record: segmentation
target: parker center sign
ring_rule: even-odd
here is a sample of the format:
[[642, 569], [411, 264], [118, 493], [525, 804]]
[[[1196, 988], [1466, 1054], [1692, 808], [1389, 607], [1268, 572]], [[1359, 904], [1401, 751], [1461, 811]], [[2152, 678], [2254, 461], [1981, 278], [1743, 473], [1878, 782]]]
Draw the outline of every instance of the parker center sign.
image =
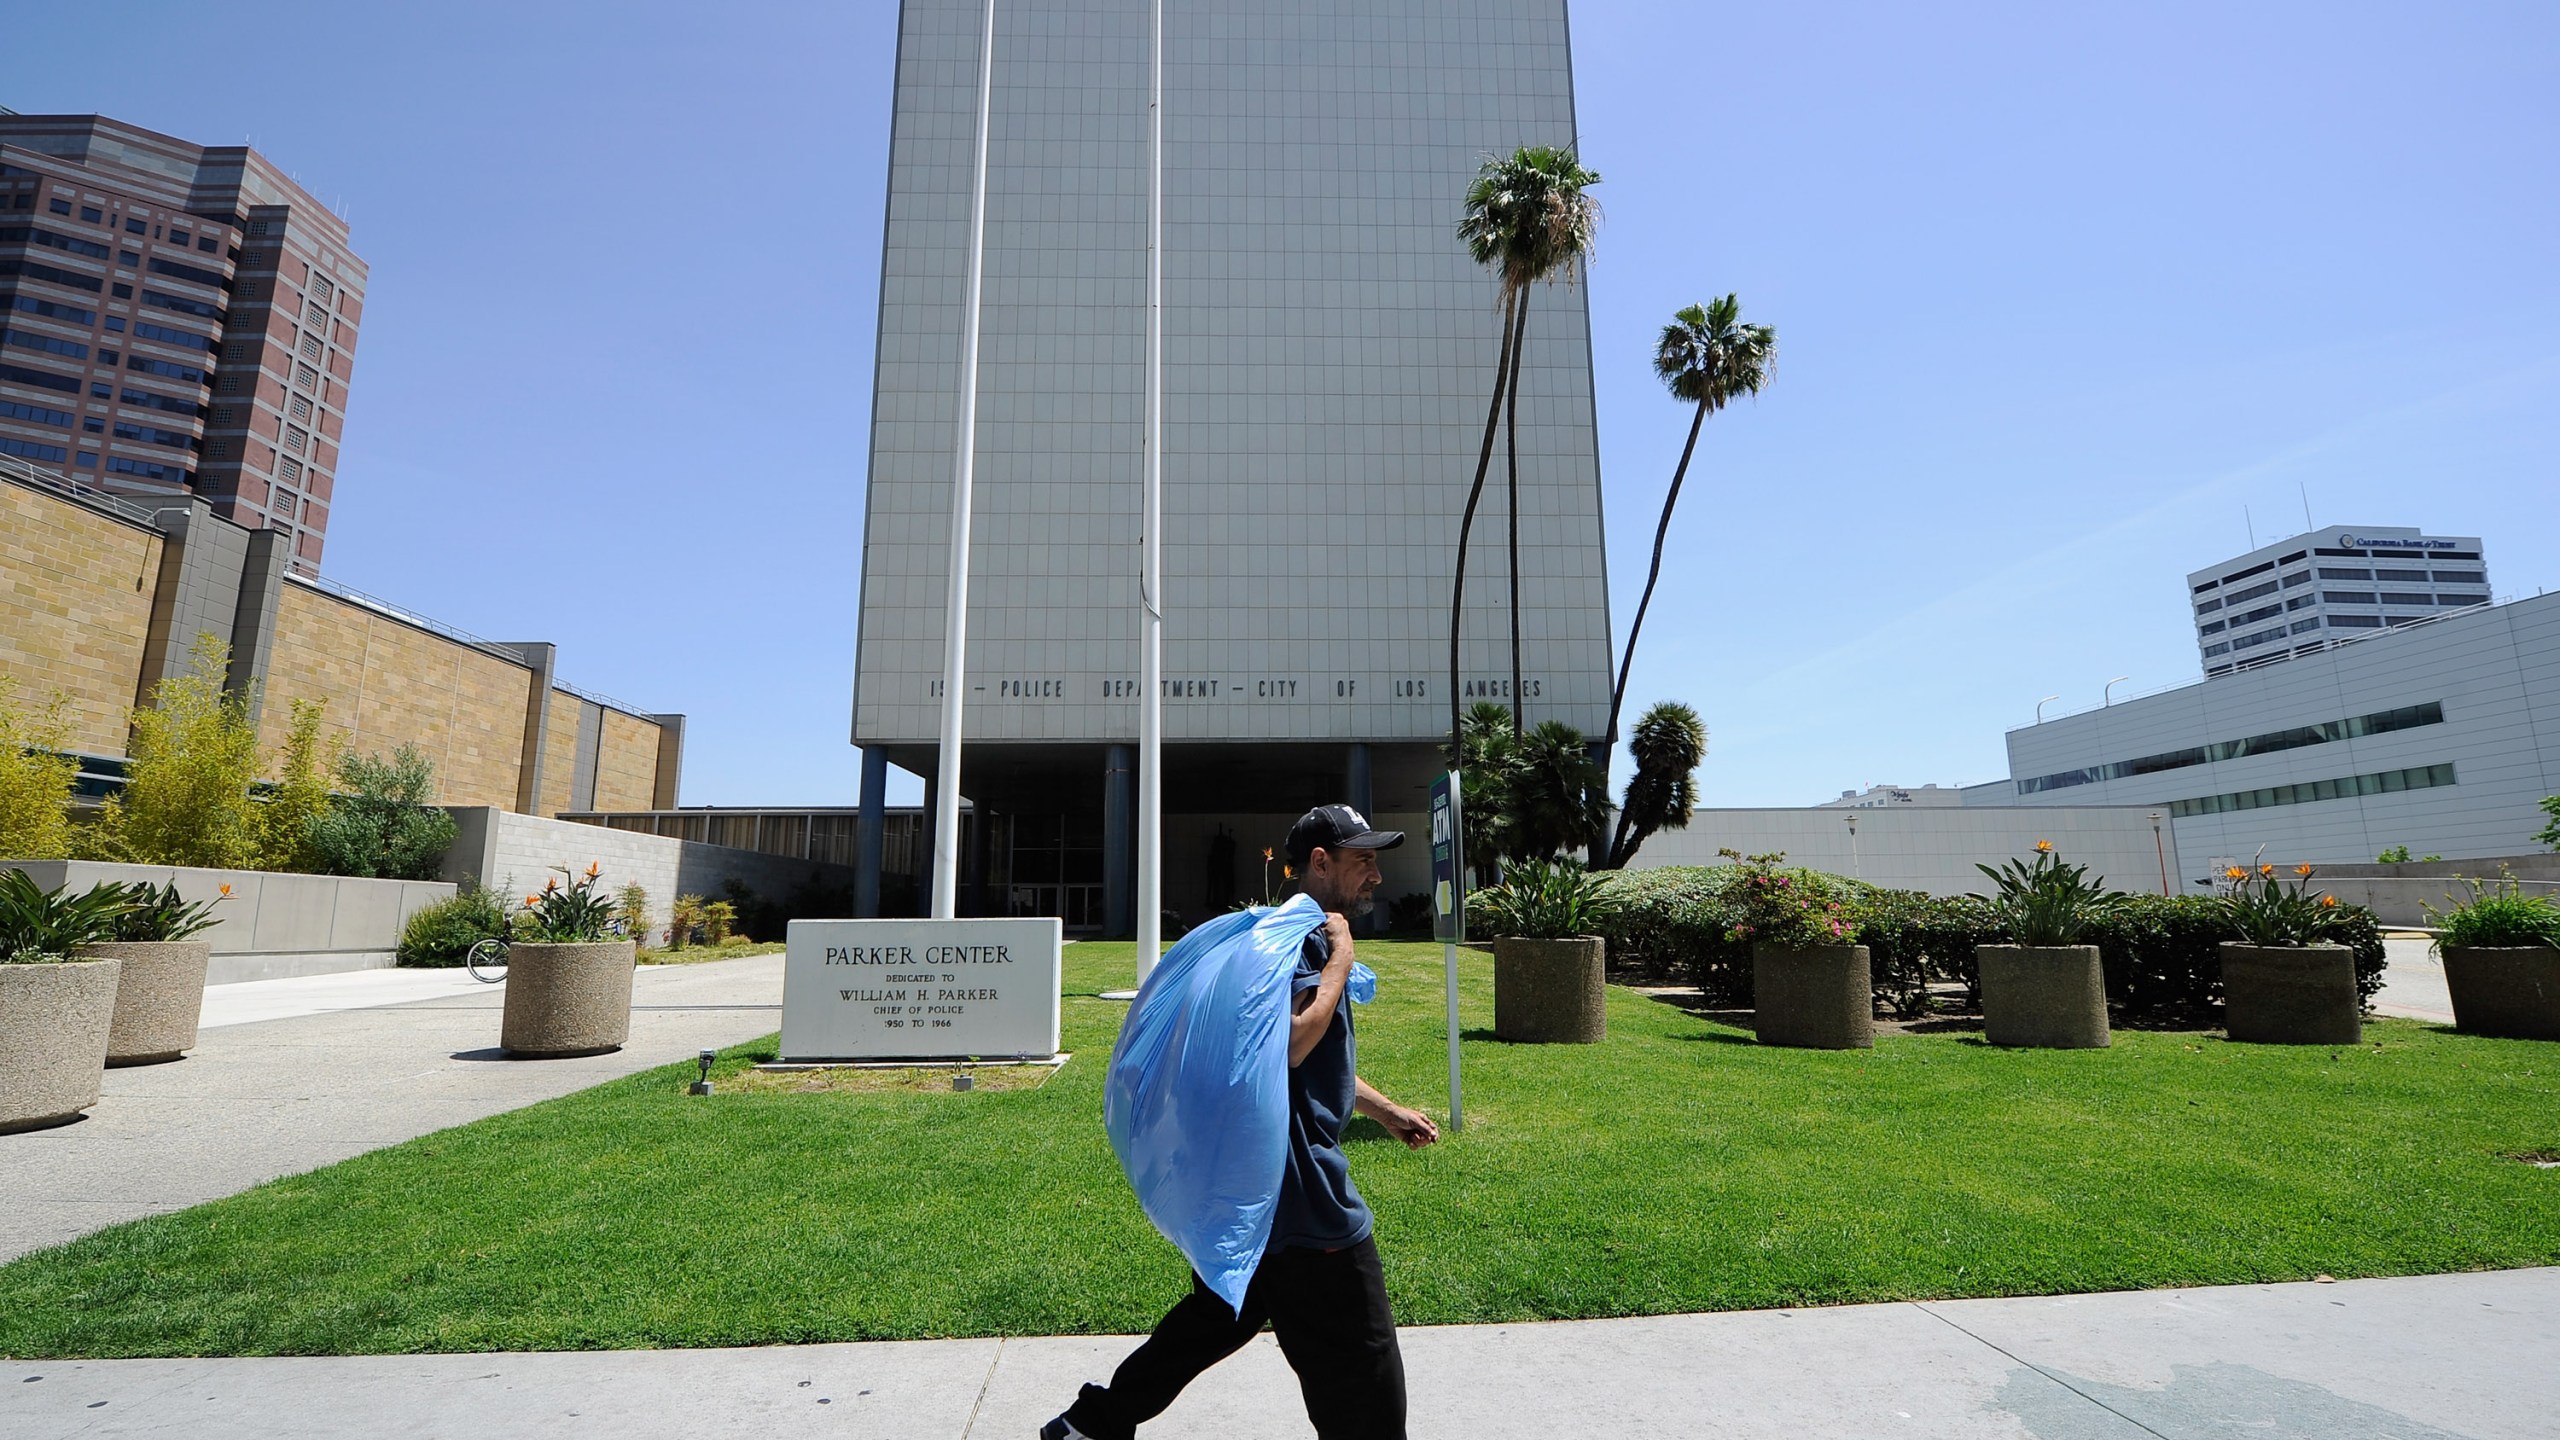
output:
[[1055, 1056], [1059, 1042], [1062, 922], [1055, 918], [946, 920], [792, 920], [788, 927], [780, 1058], [785, 1064], [811, 1061]]

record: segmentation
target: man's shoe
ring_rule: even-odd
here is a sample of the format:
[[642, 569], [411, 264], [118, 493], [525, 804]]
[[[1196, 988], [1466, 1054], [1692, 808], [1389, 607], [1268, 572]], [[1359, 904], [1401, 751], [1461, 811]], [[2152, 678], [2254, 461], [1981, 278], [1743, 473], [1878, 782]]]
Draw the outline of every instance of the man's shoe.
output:
[[1091, 1440], [1067, 1420], [1063, 1414], [1046, 1423], [1039, 1432], [1039, 1440]]

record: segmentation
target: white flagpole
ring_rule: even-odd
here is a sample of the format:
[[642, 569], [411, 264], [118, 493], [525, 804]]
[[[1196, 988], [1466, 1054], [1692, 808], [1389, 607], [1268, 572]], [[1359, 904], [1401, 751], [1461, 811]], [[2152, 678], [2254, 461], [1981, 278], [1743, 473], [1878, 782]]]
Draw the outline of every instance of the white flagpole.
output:
[[1152, 5], [1149, 123], [1149, 177], [1145, 433], [1141, 533], [1140, 695], [1136, 885], [1136, 978], [1142, 986], [1157, 961], [1160, 946], [1162, 823], [1161, 671], [1163, 614], [1161, 598], [1162, 563], [1162, 208], [1163, 2]]
[[973, 191], [964, 297], [964, 326], [960, 368], [961, 383], [950, 533], [950, 550], [933, 852], [931, 914], [935, 919], [955, 919], [959, 866], [960, 754], [966, 674], [965, 655], [980, 326], [980, 303], [988, 171], [996, 0], [986, 0], [982, 38]]

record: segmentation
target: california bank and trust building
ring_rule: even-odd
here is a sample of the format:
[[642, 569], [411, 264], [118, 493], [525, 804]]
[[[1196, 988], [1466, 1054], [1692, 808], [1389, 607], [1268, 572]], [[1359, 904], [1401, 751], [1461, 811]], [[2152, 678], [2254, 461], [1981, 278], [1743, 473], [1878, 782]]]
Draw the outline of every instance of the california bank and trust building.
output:
[[[1448, 722], [1447, 625], [1456, 532], [1481, 439], [1500, 329], [1494, 286], [1453, 236], [1464, 190], [1485, 156], [1576, 140], [1565, 0], [1179, 0], [1164, 7], [1165, 905], [1192, 920], [1263, 892], [1263, 852], [1309, 804], [1347, 798], [1385, 826], [1417, 829]], [[1071, 927], [1125, 931], [1131, 922], [1145, 328], [1150, 0], [998, 0], [990, 137], [962, 787], [972, 808], [961, 890], [963, 912], [1061, 915]], [[900, 21], [851, 739], [864, 749], [865, 825], [879, 814], [886, 765], [934, 774], [982, 10], [980, 0], [904, 0]], [[1595, 735], [1607, 719], [1609, 639], [1587, 314], [1580, 286], [1535, 291], [1519, 418], [1524, 703], [1530, 720], [1561, 719]], [[1501, 700], [1511, 687], [1500, 453], [1471, 544], [1462, 690]], [[1395, 851], [1383, 897], [1425, 889], [1425, 846]]]

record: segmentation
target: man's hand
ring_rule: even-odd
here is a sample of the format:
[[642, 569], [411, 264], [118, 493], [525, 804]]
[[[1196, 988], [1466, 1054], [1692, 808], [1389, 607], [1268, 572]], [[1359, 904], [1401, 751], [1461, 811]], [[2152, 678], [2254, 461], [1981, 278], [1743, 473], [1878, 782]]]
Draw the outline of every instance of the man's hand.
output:
[[1355, 1111], [1374, 1120], [1413, 1150], [1436, 1143], [1439, 1137], [1437, 1126], [1427, 1115], [1389, 1100], [1363, 1080], [1355, 1077]]
[[1353, 951], [1352, 935], [1345, 915], [1337, 911], [1326, 911], [1323, 927], [1329, 948], [1329, 958], [1344, 965], [1346, 970]]

